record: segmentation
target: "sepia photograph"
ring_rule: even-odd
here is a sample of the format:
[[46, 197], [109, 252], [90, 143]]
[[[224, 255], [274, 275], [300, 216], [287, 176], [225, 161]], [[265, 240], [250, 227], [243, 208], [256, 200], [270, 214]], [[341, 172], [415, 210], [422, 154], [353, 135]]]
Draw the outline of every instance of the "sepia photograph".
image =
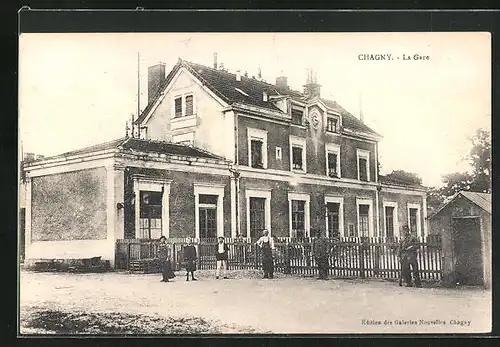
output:
[[185, 336], [281, 334], [484, 334], [492, 331], [491, 66], [491, 34], [487, 32], [319, 32], [131, 33], [23, 33], [19, 35], [19, 148], [18, 337], [61, 336]]

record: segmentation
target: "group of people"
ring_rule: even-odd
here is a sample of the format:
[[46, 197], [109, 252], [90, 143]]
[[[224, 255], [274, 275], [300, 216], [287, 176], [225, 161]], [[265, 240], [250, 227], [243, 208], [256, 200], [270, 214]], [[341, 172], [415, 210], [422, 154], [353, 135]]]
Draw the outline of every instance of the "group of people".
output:
[[[175, 277], [172, 264], [172, 250], [170, 245], [166, 242], [167, 240], [165, 236], [160, 236], [160, 243], [158, 249], [158, 258], [160, 259], [162, 270], [162, 278], [161, 282], [168, 282]], [[196, 269], [197, 252], [196, 248], [193, 244], [191, 238], [187, 238], [186, 243], [183, 249], [183, 254], [184, 266], [186, 270], [186, 281], [190, 281], [190, 274], [192, 281], [198, 281], [194, 276]], [[216, 275], [216, 279], [220, 278], [221, 270], [224, 279], [228, 279], [226, 276], [228, 257], [229, 246], [224, 242], [224, 237], [219, 237], [216, 254], [215, 253], [217, 264]]]
[[[406, 225], [402, 227], [401, 239], [398, 250], [401, 265], [400, 286], [403, 279], [408, 287], [421, 287], [421, 282], [419, 274], [417, 258], [418, 244], [418, 240], [411, 234], [407, 225]], [[319, 275], [318, 279], [327, 281], [328, 277], [329, 260], [334, 244], [322, 234], [314, 240], [312, 250], [318, 269]], [[262, 252], [262, 266], [265, 279], [272, 279], [274, 275], [273, 255], [275, 248], [274, 238], [269, 235], [268, 229], [264, 229], [263, 234], [256, 243]], [[161, 236], [158, 254], [162, 267], [162, 282], [167, 282], [175, 277], [172, 264], [172, 251], [165, 236]], [[219, 237], [215, 254], [216, 262], [216, 279], [222, 278], [227, 279], [226, 273], [228, 268], [228, 257], [229, 247], [225, 242], [223, 237]], [[183, 258], [186, 271], [186, 281], [190, 281], [190, 274], [192, 282], [198, 280], [193, 276], [196, 269], [197, 252], [191, 238], [187, 238], [183, 251]]]

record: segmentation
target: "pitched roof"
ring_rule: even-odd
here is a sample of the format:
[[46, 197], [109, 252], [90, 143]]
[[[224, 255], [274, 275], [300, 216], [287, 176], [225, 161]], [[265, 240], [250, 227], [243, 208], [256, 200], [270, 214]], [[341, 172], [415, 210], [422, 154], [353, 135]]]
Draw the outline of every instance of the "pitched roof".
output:
[[[153, 106], [161, 96], [161, 93], [171, 81], [179, 69], [183, 67], [189, 71], [216, 95], [229, 104], [240, 103], [263, 108], [281, 113], [282, 111], [270, 101], [263, 101], [263, 92], [265, 92], [270, 96], [275, 96], [286, 95], [291, 97], [296, 100], [306, 101], [307, 97], [301, 92], [290, 89], [279, 88], [272, 84], [242, 75], [240, 81], [236, 81], [236, 75], [224, 70], [216, 69], [199, 64], [179, 59], [178, 63], [172, 69], [160, 87], [158, 92], [142, 113], [137, 119], [137, 123], [142, 122], [147, 116]], [[357, 131], [361, 131], [380, 136], [380, 135], [367, 126], [357, 118], [340, 106], [337, 102], [326, 99], [321, 99], [327, 108], [331, 109], [338, 112], [342, 115], [343, 126]]]
[[150, 152], [171, 155], [191, 157], [204, 158], [210, 159], [225, 160], [225, 159], [210, 152], [196, 147], [163, 141], [150, 140], [146, 140], [135, 138], [124, 137], [122, 138], [99, 144], [67, 152], [54, 156], [44, 158], [43, 160], [47, 160], [68, 157], [77, 155], [93, 153], [94, 152], [113, 149], [117, 149], [129, 151]]
[[462, 196], [490, 214], [491, 214], [492, 207], [491, 194], [487, 193], [483, 193], [466, 191], [460, 191], [454, 195], [451, 199], [439, 208], [436, 212], [432, 214], [429, 218], [432, 218], [437, 215], [446, 207], [454, 201], [458, 196]]
[[461, 194], [462, 195], [477, 205], [484, 210], [491, 214], [492, 202], [491, 198], [491, 194], [485, 193], [462, 191]]

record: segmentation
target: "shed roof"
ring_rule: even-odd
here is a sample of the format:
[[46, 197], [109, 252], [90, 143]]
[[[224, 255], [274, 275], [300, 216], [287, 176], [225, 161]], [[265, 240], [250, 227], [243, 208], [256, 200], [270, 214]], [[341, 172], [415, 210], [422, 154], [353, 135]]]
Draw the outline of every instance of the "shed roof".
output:
[[460, 191], [453, 196], [450, 200], [442, 206], [433, 214], [428, 218], [432, 218], [439, 214], [443, 209], [455, 201], [457, 197], [461, 196], [473, 203], [491, 215], [492, 205], [491, 194], [487, 193], [483, 193], [466, 191]]

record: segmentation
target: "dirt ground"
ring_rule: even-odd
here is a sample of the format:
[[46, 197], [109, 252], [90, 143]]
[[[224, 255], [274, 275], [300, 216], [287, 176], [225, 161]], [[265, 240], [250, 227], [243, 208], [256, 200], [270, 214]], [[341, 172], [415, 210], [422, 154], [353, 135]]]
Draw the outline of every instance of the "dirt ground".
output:
[[215, 279], [213, 271], [197, 271], [198, 282], [185, 282], [184, 272], [177, 273], [177, 277], [170, 283], [162, 283], [158, 274], [130, 274], [121, 272], [96, 274], [39, 273], [22, 270], [20, 277], [20, 291], [21, 333], [44, 333], [43, 329], [27, 329], [24, 324], [35, 311], [47, 309], [98, 315], [126, 314], [132, 317], [147, 316], [169, 319], [198, 319], [210, 322], [219, 328], [205, 332], [216, 331], [220, 333], [276, 333], [280, 334], [299, 333], [472, 333], [489, 332], [491, 328], [491, 292], [475, 288], [446, 289], [442, 288], [413, 288], [399, 287], [397, 283], [378, 280], [350, 280], [332, 279], [328, 281], [320, 281], [313, 278], [300, 278], [279, 274], [272, 280], [260, 279], [260, 273], [250, 271], [229, 273], [230, 280]]

